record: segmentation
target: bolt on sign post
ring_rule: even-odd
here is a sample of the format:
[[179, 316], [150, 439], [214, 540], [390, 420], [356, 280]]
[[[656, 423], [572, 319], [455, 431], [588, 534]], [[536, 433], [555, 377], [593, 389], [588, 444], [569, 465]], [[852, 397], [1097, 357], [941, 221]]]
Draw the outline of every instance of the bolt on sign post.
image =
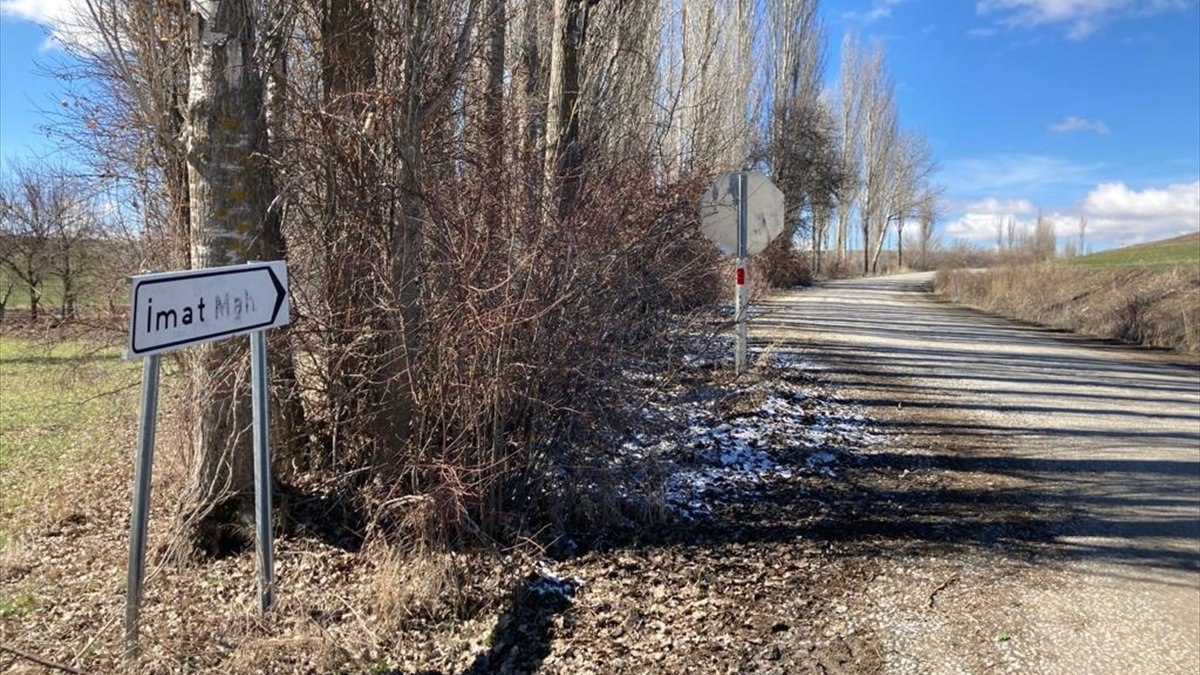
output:
[[259, 607], [264, 613], [274, 602], [274, 583], [271, 521], [272, 517], [267, 376], [266, 330], [291, 322], [286, 263], [281, 260], [198, 270], [147, 274], [132, 276], [130, 330], [125, 358], [143, 358], [142, 389], [131, 518], [125, 625], [126, 654], [136, 654], [143, 583], [161, 353], [245, 334], [250, 336]]
[[757, 172], [733, 172], [719, 178], [701, 200], [701, 231], [727, 255], [733, 255], [736, 259], [734, 311], [735, 333], [735, 371], [741, 373], [746, 367], [748, 298], [747, 293], [747, 274], [748, 258], [760, 252], [784, 230], [785, 205], [783, 195], [766, 176]]

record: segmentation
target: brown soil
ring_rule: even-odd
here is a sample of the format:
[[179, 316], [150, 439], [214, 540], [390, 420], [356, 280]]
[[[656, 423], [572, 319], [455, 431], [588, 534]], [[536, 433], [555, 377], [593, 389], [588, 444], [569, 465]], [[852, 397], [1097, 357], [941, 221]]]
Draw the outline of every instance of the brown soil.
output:
[[[990, 500], [978, 496], [998, 487], [994, 476], [942, 471], [927, 449], [895, 435], [869, 447], [846, 448], [827, 474], [806, 470], [802, 453], [781, 454], [794, 464], [798, 479], [769, 482], [734, 494], [708, 520], [677, 520], [625, 536], [619, 541], [551, 564], [565, 582], [549, 589], [527, 554], [495, 552], [399, 560], [378, 547], [360, 548], [317, 495], [299, 499], [313, 512], [307, 526], [293, 526], [276, 542], [280, 606], [263, 619], [255, 612], [254, 561], [250, 553], [183, 569], [166, 563], [157, 510], [152, 523], [155, 569], [148, 579], [143, 615], [142, 656], [133, 669], [143, 672], [608, 673], [880, 673], [895, 633], [879, 634], [879, 616], [894, 613], [936, 620], [946, 607], [962, 602], [961, 588], [981, 589], [1028, 571], [1019, 560], [1038, 555], [1032, 549], [1006, 558], [1005, 569], [971, 560], [980, 538], [996, 543], [1030, 517], [1019, 501]], [[0, 584], [5, 595], [27, 592], [34, 608], [0, 615], [0, 643], [91, 673], [117, 672], [120, 668], [128, 503], [128, 464], [71, 478], [80, 491], [67, 505], [32, 505], [26, 514], [27, 532], [0, 561]], [[41, 666], [0, 651], [0, 672], [42, 672]], [[982, 624], [960, 639], [991, 644], [990, 624]], [[812, 381], [806, 387], [827, 399], [837, 394]]]
[[[246, 554], [184, 568], [166, 563], [164, 484], [172, 480], [169, 464], [156, 481], [150, 572], [143, 608], [142, 656], [135, 669], [147, 672], [534, 672], [697, 672], [752, 671], [874, 672], [879, 668], [878, 641], [863, 625], [852, 596], [880, 569], [869, 541], [854, 541], [844, 526], [869, 507], [863, 481], [877, 481], [870, 463], [836, 465], [836, 477], [813, 473], [728, 496], [714, 518], [691, 524], [681, 520], [623, 537], [622, 542], [556, 563], [556, 571], [583, 580], [570, 599], [546, 591], [527, 556], [497, 552], [398, 561], [383, 548], [363, 547], [337, 524], [352, 522], [316, 496], [293, 495], [291, 513], [306, 523], [291, 523], [276, 543], [280, 606], [262, 619], [255, 610], [253, 555]], [[0, 644], [88, 672], [114, 672], [122, 667], [121, 629], [127, 533], [129, 463], [116, 467], [76, 468], [62, 485], [75, 496], [31, 504], [19, 515], [22, 536], [9, 543], [0, 564], [3, 597], [22, 598], [27, 606], [0, 611]], [[39, 672], [41, 667], [9, 653], [0, 653], [0, 671]], [[804, 457], [793, 455], [800, 475]]]

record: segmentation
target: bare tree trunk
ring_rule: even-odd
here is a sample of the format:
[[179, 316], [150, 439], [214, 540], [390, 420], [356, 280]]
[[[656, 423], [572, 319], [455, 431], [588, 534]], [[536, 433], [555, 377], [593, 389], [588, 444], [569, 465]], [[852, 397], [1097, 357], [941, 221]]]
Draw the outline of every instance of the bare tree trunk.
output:
[[60, 320], [66, 321], [74, 317], [75, 309], [75, 302], [74, 298], [75, 290], [75, 281], [70, 256], [70, 251], [63, 253], [64, 258], [60, 272], [60, 277], [62, 284], [62, 297], [60, 307]]
[[[190, 9], [191, 30], [186, 144], [188, 165], [191, 259], [198, 268], [245, 262], [271, 199], [268, 167], [264, 166], [263, 92], [261, 79], [253, 65], [254, 17], [249, 4], [238, 0], [193, 0]], [[253, 476], [249, 428], [250, 412], [244, 368], [245, 341], [225, 340], [192, 349], [193, 418], [191, 474], [183, 507], [183, 525], [194, 549], [217, 555], [239, 547], [248, 540], [237, 525], [253, 523]]]
[[[264, 62], [266, 69], [264, 111], [266, 127], [266, 156], [270, 159], [264, 170], [264, 189], [268, 194], [278, 195], [276, 174], [284, 164], [281, 154], [286, 125], [288, 75], [287, 40], [292, 24], [287, 5], [277, 0], [267, 4], [263, 44], [265, 48]], [[275, 402], [272, 409], [276, 411], [273, 437], [280, 450], [276, 457], [294, 459], [302, 457], [308, 438], [307, 421], [299, 388], [290, 325], [270, 331], [270, 365]], [[267, 208], [260, 239], [261, 257], [266, 260], [287, 259], [288, 248], [283, 231], [284, 204], [277, 195]]]
[[[870, 217], [865, 215], [862, 218], [862, 234], [863, 256], [863, 276], [869, 275], [870, 271], [870, 236], [872, 232]], [[868, 207], [869, 212], [870, 198], [865, 201]]]
[[[514, 97], [519, 93], [519, 103], [516, 107], [516, 140], [514, 154], [520, 167], [544, 167], [544, 149], [540, 147], [545, 137], [545, 117], [547, 108], [541, 96], [546, 83], [543, 45], [539, 37], [540, 14], [537, 10], [544, 0], [526, 0], [518, 16], [517, 28], [519, 33], [518, 54], [512, 67]], [[519, 199], [535, 210], [542, 197], [545, 175], [544, 170], [528, 171], [526, 181], [517, 181], [515, 198]]]
[[[39, 320], [39, 311], [41, 295], [41, 290], [40, 283], [28, 282], [27, 287], [30, 304], [30, 322], [36, 324]], [[34, 272], [30, 270], [31, 276]]]
[[554, 0], [554, 26], [552, 36], [549, 91], [547, 105], [544, 175], [547, 213], [561, 217], [573, 208], [577, 194], [583, 157], [579, 141], [579, 124], [577, 106], [580, 90], [580, 58], [586, 31], [587, 11], [586, 0]]
[[877, 234], [877, 239], [873, 254], [871, 255], [869, 268], [871, 273], [878, 273], [878, 262], [886, 241], [886, 237], [889, 227], [888, 221], [884, 219], [883, 223]]
[[[380, 343], [384, 331], [381, 304], [389, 262], [383, 259], [382, 241], [386, 222], [379, 207], [377, 171], [371, 147], [362, 133], [371, 122], [369, 102], [376, 84], [376, 28], [370, 6], [363, 0], [323, 0], [321, 8], [321, 48], [320, 61], [325, 111], [323, 119], [325, 142], [334, 145], [324, 161], [324, 203], [325, 279], [330, 312], [330, 333], [324, 362], [330, 382], [330, 435], [336, 457], [349, 462], [342, 470], [372, 462], [360, 452], [373, 453], [396, 442], [387, 428], [391, 420], [386, 408], [393, 402], [380, 368], [393, 357]], [[368, 402], [368, 386], [379, 384], [378, 400]]]
[[813, 218], [813, 251], [814, 255], [813, 268], [814, 276], [819, 275], [823, 268], [823, 259], [827, 253], [828, 235], [831, 217], [828, 205], [814, 209]]
[[835, 248], [839, 261], [846, 262], [851, 234], [851, 216], [859, 195], [859, 174], [862, 164], [860, 153], [861, 148], [863, 105], [861, 90], [865, 74], [857, 40], [853, 35], [847, 34], [843, 37], [839, 79], [839, 91], [840, 101], [839, 112], [840, 160], [847, 179], [838, 192], [838, 219]]
[[[482, 120], [483, 141], [486, 145], [486, 166], [491, 180], [504, 185], [505, 155], [504, 92], [504, 73], [507, 23], [506, 16], [506, 0], [488, 0], [485, 27], [487, 35], [486, 76]], [[491, 232], [498, 228], [501, 211], [499, 201], [506, 196], [497, 190], [489, 196], [484, 206], [485, 227]]]

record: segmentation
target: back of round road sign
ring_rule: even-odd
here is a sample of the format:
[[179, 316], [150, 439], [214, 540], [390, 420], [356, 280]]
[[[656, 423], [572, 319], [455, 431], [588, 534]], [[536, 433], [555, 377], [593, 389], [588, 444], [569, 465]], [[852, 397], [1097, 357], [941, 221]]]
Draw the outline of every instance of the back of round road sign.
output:
[[[785, 205], [783, 195], [766, 176], [758, 172], [745, 172], [748, 192], [746, 255], [754, 255], [760, 252], [784, 230]], [[728, 255], [737, 255], [738, 206], [736, 188], [738, 173], [729, 173], [721, 176], [703, 196], [701, 202], [701, 232]]]

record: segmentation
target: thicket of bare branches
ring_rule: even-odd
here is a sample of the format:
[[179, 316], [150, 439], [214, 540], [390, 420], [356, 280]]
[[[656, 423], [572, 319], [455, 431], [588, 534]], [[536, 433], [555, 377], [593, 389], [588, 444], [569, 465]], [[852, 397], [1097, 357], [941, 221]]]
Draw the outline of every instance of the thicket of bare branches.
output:
[[[1030, 225], [1020, 224], [1014, 216], [995, 218], [996, 237], [995, 256], [999, 264], [1019, 264], [1050, 261], [1059, 255], [1058, 234], [1054, 221], [1045, 217], [1039, 208], [1036, 220]], [[1077, 254], [1078, 246], [1075, 240], [1067, 238], [1062, 252], [1065, 257], [1073, 257]], [[1086, 229], [1086, 220], [1081, 220], [1080, 241], [1083, 240]]]
[[[913, 137], [899, 135], [881, 53], [862, 59], [851, 42], [843, 68], [843, 104], [836, 108], [821, 85], [826, 45], [816, 0], [712, 1], [504, 0], [308, 0], [193, 0], [182, 2], [87, 0], [68, 84], [57, 128], [141, 223], [139, 234], [145, 266], [163, 269], [287, 258], [296, 320], [271, 338], [277, 464], [285, 480], [335, 492], [367, 509], [374, 533], [420, 544], [502, 536], [580, 517], [546, 487], [570, 485], [582, 462], [575, 456], [608, 422], [622, 365], [653, 351], [686, 312], [718, 300], [716, 252], [698, 236], [697, 197], [719, 172], [754, 167], [772, 174], [791, 205], [787, 235], [765, 262], [780, 284], [794, 283], [808, 267], [793, 248], [807, 244], [817, 268], [824, 255], [847, 258], [851, 213], [862, 214], [864, 255], [878, 254], [889, 228], [930, 209], [928, 150]], [[180, 539], [199, 551], [225, 549], [251, 511], [243, 347], [232, 343], [189, 351], [186, 421], [190, 480], [179, 502]]]
[[[297, 321], [272, 338], [277, 464], [286, 480], [317, 484], [367, 508], [376, 532], [424, 544], [507, 535], [572, 515], [542, 489], [612, 412], [617, 371], [677, 325], [680, 312], [709, 304], [715, 296], [715, 251], [696, 233], [696, 198], [714, 172], [742, 165], [735, 148], [745, 139], [696, 115], [725, 100], [714, 76], [689, 81], [689, 133], [706, 134], [704, 147], [726, 147], [719, 161], [678, 144], [681, 111], [662, 111], [661, 102], [686, 88], [660, 69], [661, 21], [684, 21], [653, 3], [438, 1], [420, 4], [347, 0], [305, 3], [208, 1], [173, 4], [92, 0], [80, 19], [95, 39], [71, 45], [82, 66], [68, 75], [93, 85], [72, 89], [59, 127], [106, 180], [118, 182], [144, 219], [143, 252], [149, 266], [165, 268], [287, 257]], [[189, 353], [188, 484], [178, 511], [186, 550], [217, 552], [235, 541], [250, 508], [243, 347], [232, 343]]]

